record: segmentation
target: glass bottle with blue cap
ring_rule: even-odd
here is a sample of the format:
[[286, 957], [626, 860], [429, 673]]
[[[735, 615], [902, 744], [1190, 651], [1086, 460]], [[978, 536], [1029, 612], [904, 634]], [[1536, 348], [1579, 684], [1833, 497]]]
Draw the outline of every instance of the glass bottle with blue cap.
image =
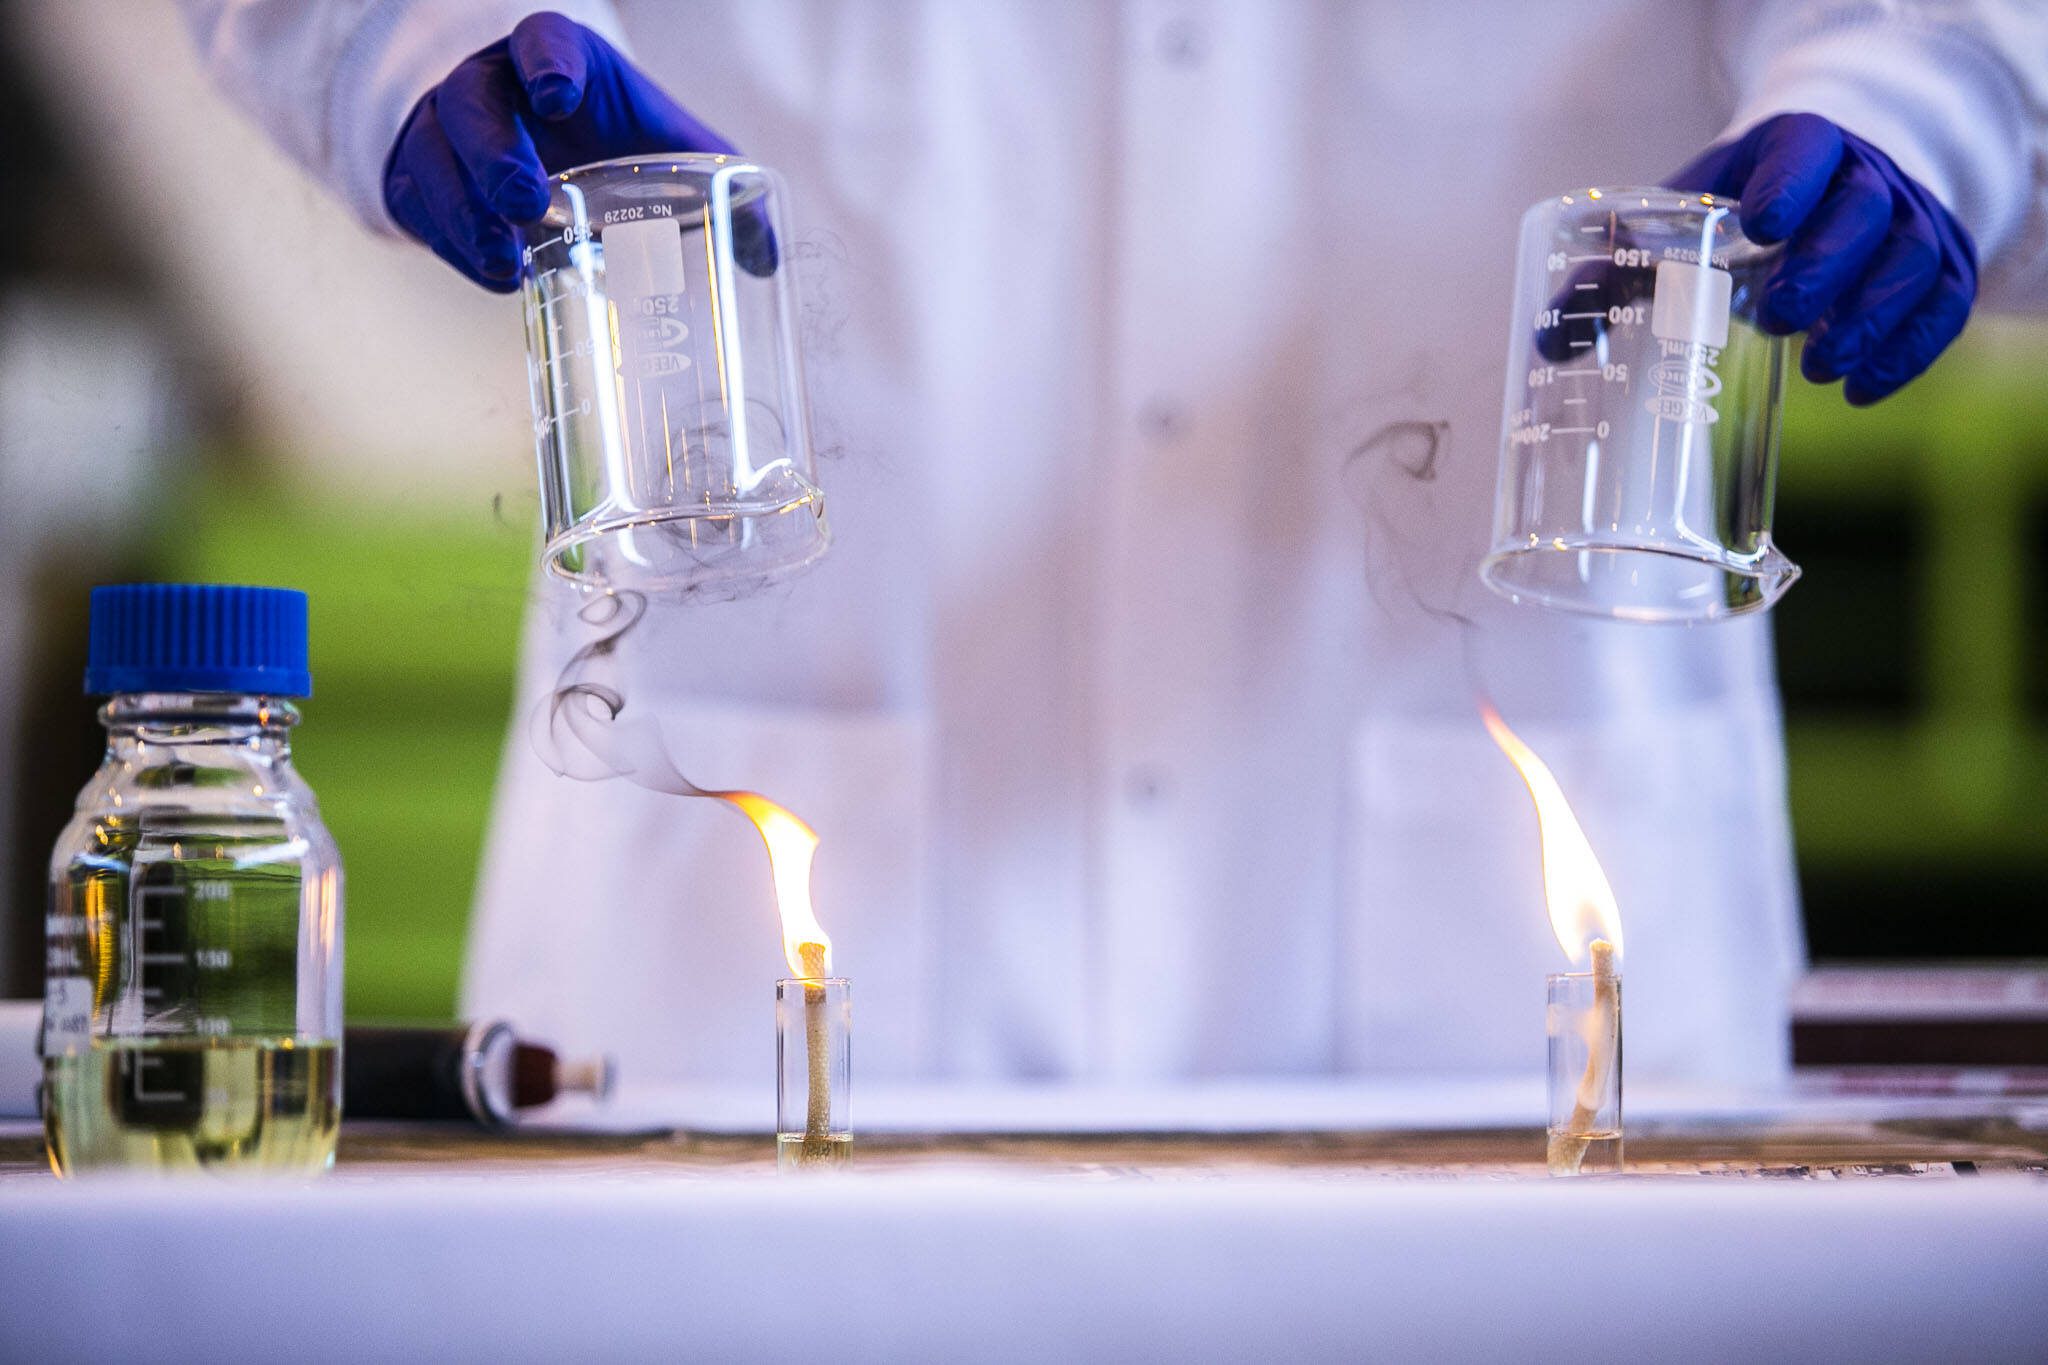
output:
[[94, 589], [86, 692], [110, 696], [99, 714], [109, 734], [105, 762], [85, 787], [52, 857], [43, 1038], [45, 1126], [51, 1163], [61, 1175], [105, 1168], [319, 1171], [331, 1165], [340, 1117], [342, 878], [337, 849], [292, 761], [288, 734], [300, 717], [291, 699], [310, 695], [305, 594], [265, 587], [153, 584]]

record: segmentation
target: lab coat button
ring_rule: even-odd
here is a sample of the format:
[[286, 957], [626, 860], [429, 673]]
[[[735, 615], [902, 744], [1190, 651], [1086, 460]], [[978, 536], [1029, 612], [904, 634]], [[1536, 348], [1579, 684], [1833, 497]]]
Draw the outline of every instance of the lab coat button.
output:
[[1190, 68], [1200, 65], [1206, 57], [1208, 49], [1208, 36], [1202, 25], [1188, 18], [1176, 18], [1162, 25], [1157, 37], [1157, 49], [1160, 59], [1170, 66]]
[[1140, 764], [1131, 766], [1125, 773], [1124, 790], [1127, 802], [1134, 807], [1151, 806], [1171, 796], [1173, 784], [1171, 773], [1159, 765]]
[[1184, 431], [1187, 424], [1184, 412], [1178, 405], [1164, 398], [1155, 398], [1146, 402], [1136, 414], [1136, 424], [1139, 431], [1148, 441], [1163, 444], [1175, 441]]

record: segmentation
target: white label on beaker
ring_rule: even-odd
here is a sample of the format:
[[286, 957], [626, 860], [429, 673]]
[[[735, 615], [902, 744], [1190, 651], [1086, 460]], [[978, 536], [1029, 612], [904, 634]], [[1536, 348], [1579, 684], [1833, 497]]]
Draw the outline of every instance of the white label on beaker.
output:
[[93, 993], [91, 980], [80, 977], [53, 976], [46, 978], [44, 1008], [44, 1043], [46, 1051], [53, 1043], [88, 1042], [91, 1036], [93, 1015]]
[[[680, 222], [673, 218], [655, 217], [612, 224], [604, 229], [601, 240], [604, 252], [607, 292], [615, 302], [678, 296], [685, 291], [687, 279]], [[645, 315], [647, 310], [627, 306], [621, 310], [631, 315]]]
[[1661, 339], [1699, 344], [1718, 349], [1726, 346], [1733, 279], [1727, 271], [1706, 264], [1666, 259], [1657, 263], [1651, 324], [1652, 334]]

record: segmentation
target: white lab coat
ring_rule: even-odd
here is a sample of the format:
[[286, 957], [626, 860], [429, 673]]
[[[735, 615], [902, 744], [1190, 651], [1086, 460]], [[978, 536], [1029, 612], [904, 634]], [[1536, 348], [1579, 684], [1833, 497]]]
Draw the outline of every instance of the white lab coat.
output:
[[[1802, 961], [1767, 620], [1675, 629], [1576, 622], [1490, 600], [1473, 576], [1489, 530], [1515, 222], [1525, 205], [1564, 186], [1654, 181], [1729, 128], [1784, 109], [1813, 108], [1874, 137], [1960, 211], [2013, 294], [2039, 287], [2044, 216], [2031, 165], [2048, 43], [2025, 44], [2017, 7], [1830, 5], [1700, 8], [1621, 0], [1560, 4], [886, 3], [703, 2], [560, 6], [619, 35], [688, 106], [788, 177], [795, 199], [812, 383], [836, 548], [818, 570], [764, 597], [652, 615], [627, 657], [629, 705], [659, 716], [692, 781], [766, 791], [818, 828], [817, 905], [854, 987], [861, 1071], [870, 1076], [1167, 1078], [1224, 1074], [1533, 1069], [1540, 1059], [1542, 974], [1567, 965], [1545, 921], [1533, 811], [1473, 711], [1481, 686], [1557, 772], [1611, 877], [1627, 930], [1628, 1054], [1633, 1075], [1770, 1081], [1785, 1061], [1785, 988]], [[464, 1000], [574, 1048], [612, 1048], [637, 1077], [759, 1077], [780, 947], [760, 843], [725, 807], [553, 776], [513, 725], [472, 936]], [[500, 2], [292, 5], [190, 3], [212, 69], [374, 224], [382, 154], [418, 92], [525, 8]], [[521, 718], [544, 697], [581, 634], [567, 589], [540, 585], [523, 648]]]

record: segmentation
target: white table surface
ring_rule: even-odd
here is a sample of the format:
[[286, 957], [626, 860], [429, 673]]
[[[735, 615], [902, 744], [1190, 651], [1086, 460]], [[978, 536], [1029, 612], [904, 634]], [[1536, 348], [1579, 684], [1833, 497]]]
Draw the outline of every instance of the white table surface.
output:
[[[313, 1183], [0, 1180], [0, 1358], [11, 1360], [1256, 1359], [1315, 1354], [1351, 1359], [2032, 1359], [2048, 1357], [2048, 1183], [2020, 1176], [1818, 1182], [1715, 1180], [1348, 1182], [1286, 1170], [1192, 1180], [1048, 1179], [1015, 1170], [857, 1171], [838, 1179], [788, 1179], [755, 1172], [465, 1171], [456, 1167], [344, 1169]], [[1529, 1121], [1523, 1093], [1504, 1088], [1271, 1085], [1146, 1094], [1079, 1090], [866, 1092], [870, 1128], [1131, 1126], [1236, 1128], [1470, 1122]], [[700, 1119], [716, 1117], [709, 1093], [693, 1091]], [[675, 1095], [634, 1101], [673, 1114]]]
[[0, 1339], [10, 1360], [1249, 1359], [1312, 1353], [1348, 1359], [1555, 1359], [2040, 1360], [2048, 1332], [2048, 1188], [2023, 1178], [1818, 1184], [1704, 1181], [1329, 1184], [1280, 1176], [1203, 1183], [1063, 1183], [987, 1174], [854, 1177], [838, 1180], [591, 1178], [562, 1181], [403, 1175], [292, 1186], [35, 1183], [0, 1195]]

